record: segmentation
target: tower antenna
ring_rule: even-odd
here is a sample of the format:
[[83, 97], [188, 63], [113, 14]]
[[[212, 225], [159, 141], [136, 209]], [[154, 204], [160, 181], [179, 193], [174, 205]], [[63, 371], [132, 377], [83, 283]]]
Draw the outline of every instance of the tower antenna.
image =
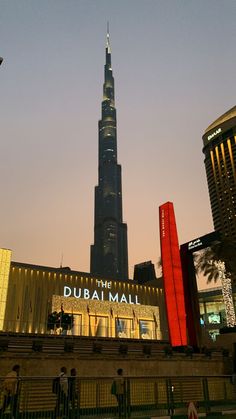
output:
[[110, 43], [110, 38], [109, 25], [109, 21], [107, 21], [107, 39], [106, 46], [108, 49], [109, 54], [111, 52]]

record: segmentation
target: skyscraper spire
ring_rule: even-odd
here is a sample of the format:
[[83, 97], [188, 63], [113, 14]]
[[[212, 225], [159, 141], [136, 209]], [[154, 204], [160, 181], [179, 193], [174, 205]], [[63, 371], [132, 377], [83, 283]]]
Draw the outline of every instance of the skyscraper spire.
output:
[[98, 184], [95, 188], [95, 205], [94, 228], [94, 243], [91, 247], [91, 260], [90, 267], [91, 273], [119, 279], [128, 279], [128, 261], [127, 238], [127, 225], [123, 223], [122, 208], [121, 166], [117, 162], [116, 113], [114, 95], [114, 80], [111, 65], [111, 52], [110, 45], [109, 24], [107, 30], [106, 59], [104, 69], [103, 99], [102, 104], [102, 115], [99, 124], [99, 163]]
[[110, 39], [109, 26], [109, 22], [107, 22], [107, 36], [106, 47], [108, 51], [109, 55], [111, 52]]

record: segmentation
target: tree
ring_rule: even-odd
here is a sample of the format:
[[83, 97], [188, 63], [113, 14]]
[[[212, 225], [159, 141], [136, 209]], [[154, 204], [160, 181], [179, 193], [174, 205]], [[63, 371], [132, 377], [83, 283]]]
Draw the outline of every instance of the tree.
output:
[[53, 312], [49, 314], [48, 313], [47, 326], [47, 330], [54, 330], [58, 320], [58, 314], [60, 313], [58, 313], [55, 311]]
[[68, 330], [72, 329], [74, 320], [72, 314], [66, 313], [63, 311], [59, 313], [60, 317], [60, 319], [62, 330]]
[[55, 328], [59, 329], [60, 328], [64, 331], [70, 330], [73, 327], [74, 319], [72, 314], [66, 313], [63, 310], [59, 312], [55, 311], [49, 314], [48, 316], [47, 325], [47, 329], [50, 330], [54, 330]]
[[236, 282], [236, 243], [231, 240], [227, 238], [224, 238], [220, 241], [214, 242], [211, 246], [201, 251], [200, 254], [196, 255], [195, 259], [196, 273], [203, 273], [207, 278], [207, 284], [213, 281], [216, 282], [220, 277], [219, 262], [223, 262], [225, 265], [225, 276], [230, 277], [232, 282]]
[[227, 238], [223, 238], [222, 240], [214, 243], [209, 247], [205, 249], [198, 254], [195, 259], [196, 264], [195, 264], [197, 273], [202, 272], [207, 278], [207, 284], [213, 281], [215, 282], [220, 279], [222, 286], [222, 292], [226, 315], [227, 326], [232, 327], [235, 325], [236, 321], [232, 292], [232, 282], [236, 282], [236, 243]]

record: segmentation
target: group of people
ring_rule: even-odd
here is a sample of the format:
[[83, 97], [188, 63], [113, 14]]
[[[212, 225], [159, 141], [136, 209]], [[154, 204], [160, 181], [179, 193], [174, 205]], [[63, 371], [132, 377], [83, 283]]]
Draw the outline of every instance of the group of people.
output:
[[[65, 419], [69, 417], [74, 418], [79, 418], [79, 411], [78, 394], [76, 386], [76, 372], [75, 368], [72, 368], [70, 377], [67, 377], [67, 371], [66, 367], [62, 367], [60, 371], [59, 377], [59, 384], [57, 392], [57, 400], [55, 410], [55, 418], [61, 418]], [[119, 418], [125, 418], [127, 413], [127, 395], [126, 382], [123, 376], [123, 369], [119, 368], [117, 371], [117, 375], [112, 382], [111, 393], [116, 397], [118, 406], [118, 412]]]
[[[79, 399], [78, 401], [79, 393], [77, 392], [76, 379], [76, 369], [74, 368], [71, 369], [71, 374], [68, 378], [66, 367], [62, 367], [58, 378], [59, 380], [59, 384], [57, 392], [57, 400], [55, 410], [55, 419], [60, 418], [65, 419], [69, 417], [72, 418], [79, 418]], [[111, 393], [116, 397], [118, 406], [118, 412], [119, 418], [125, 418], [127, 413], [127, 395], [126, 382], [123, 376], [123, 369], [119, 368], [117, 371], [117, 376], [114, 378], [111, 389]]]
[[[56, 396], [56, 403], [54, 413], [54, 419], [65, 419], [69, 418], [74, 419], [79, 419], [79, 393], [77, 390], [77, 386], [76, 377], [77, 373], [75, 368], [70, 369], [70, 376], [67, 375], [67, 369], [64, 365], [60, 370], [59, 376], [53, 380], [52, 389], [53, 392]], [[20, 385], [20, 367], [18, 364], [13, 366], [12, 370], [7, 374], [1, 386], [3, 397], [0, 409], [0, 419], [9, 408], [12, 414], [11, 418], [14, 419], [17, 415], [18, 395], [19, 397]], [[126, 384], [123, 375], [123, 371], [120, 367], [117, 371], [117, 377], [113, 380], [111, 392], [117, 399], [119, 418], [126, 417]]]
[[[60, 418], [66, 419], [70, 417], [72, 419], [79, 418], [78, 399], [78, 395], [76, 385], [76, 369], [72, 367], [69, 378], [67, 375], [67, 371], [66, 367], [61, 367], [60, 373], [58, 377], [58, 383], [56, 391], [56, 402], [54, 414], [55, 419]], [[0, 410], [0, 419], [1, 419], [8, 410], [11, 412], [11, 418], [13, 419], [17, 416], [18, 402], [18, 398], [20, 390], [20, 367], [18, 364], [13, 366], [12, 370], [7, 374], [0, 386], [1, 401]]]

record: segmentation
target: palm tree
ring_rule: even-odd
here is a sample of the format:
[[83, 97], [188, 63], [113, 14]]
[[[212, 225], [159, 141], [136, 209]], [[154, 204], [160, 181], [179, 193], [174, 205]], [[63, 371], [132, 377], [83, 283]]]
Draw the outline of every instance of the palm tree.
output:
[[231, 327], [235, 326], [236, 320], [233, 300], [232, 291], [232, 282], [236, 282], [236, 243], [226, 237], [221, 240], [212, 244], [212, 246], [205, 249], [195, 257], [196, 272], [202, 272], [207, 278], [207, 284], [213, 281], [215, 282], [220, 278], [222, 285], [222, 292], [224, 304], [225, 306], [227, 326]]
[[207, 284], [213, 281], [216, 282], [220, 278], [220, 274], [218, 265], [219, 261], [224, 262], [225, 266], [225, 274], [230, 277], [232, 282], [236, 282], [236, 243], [231, 240], [227, 238], [224, 238], [220, 241], [215, 242], [211, 245], [212, 246], [202, 250], [200, 254], [196, 255], [195, 260], [196, 272], [202, 272], [207, 278]]

